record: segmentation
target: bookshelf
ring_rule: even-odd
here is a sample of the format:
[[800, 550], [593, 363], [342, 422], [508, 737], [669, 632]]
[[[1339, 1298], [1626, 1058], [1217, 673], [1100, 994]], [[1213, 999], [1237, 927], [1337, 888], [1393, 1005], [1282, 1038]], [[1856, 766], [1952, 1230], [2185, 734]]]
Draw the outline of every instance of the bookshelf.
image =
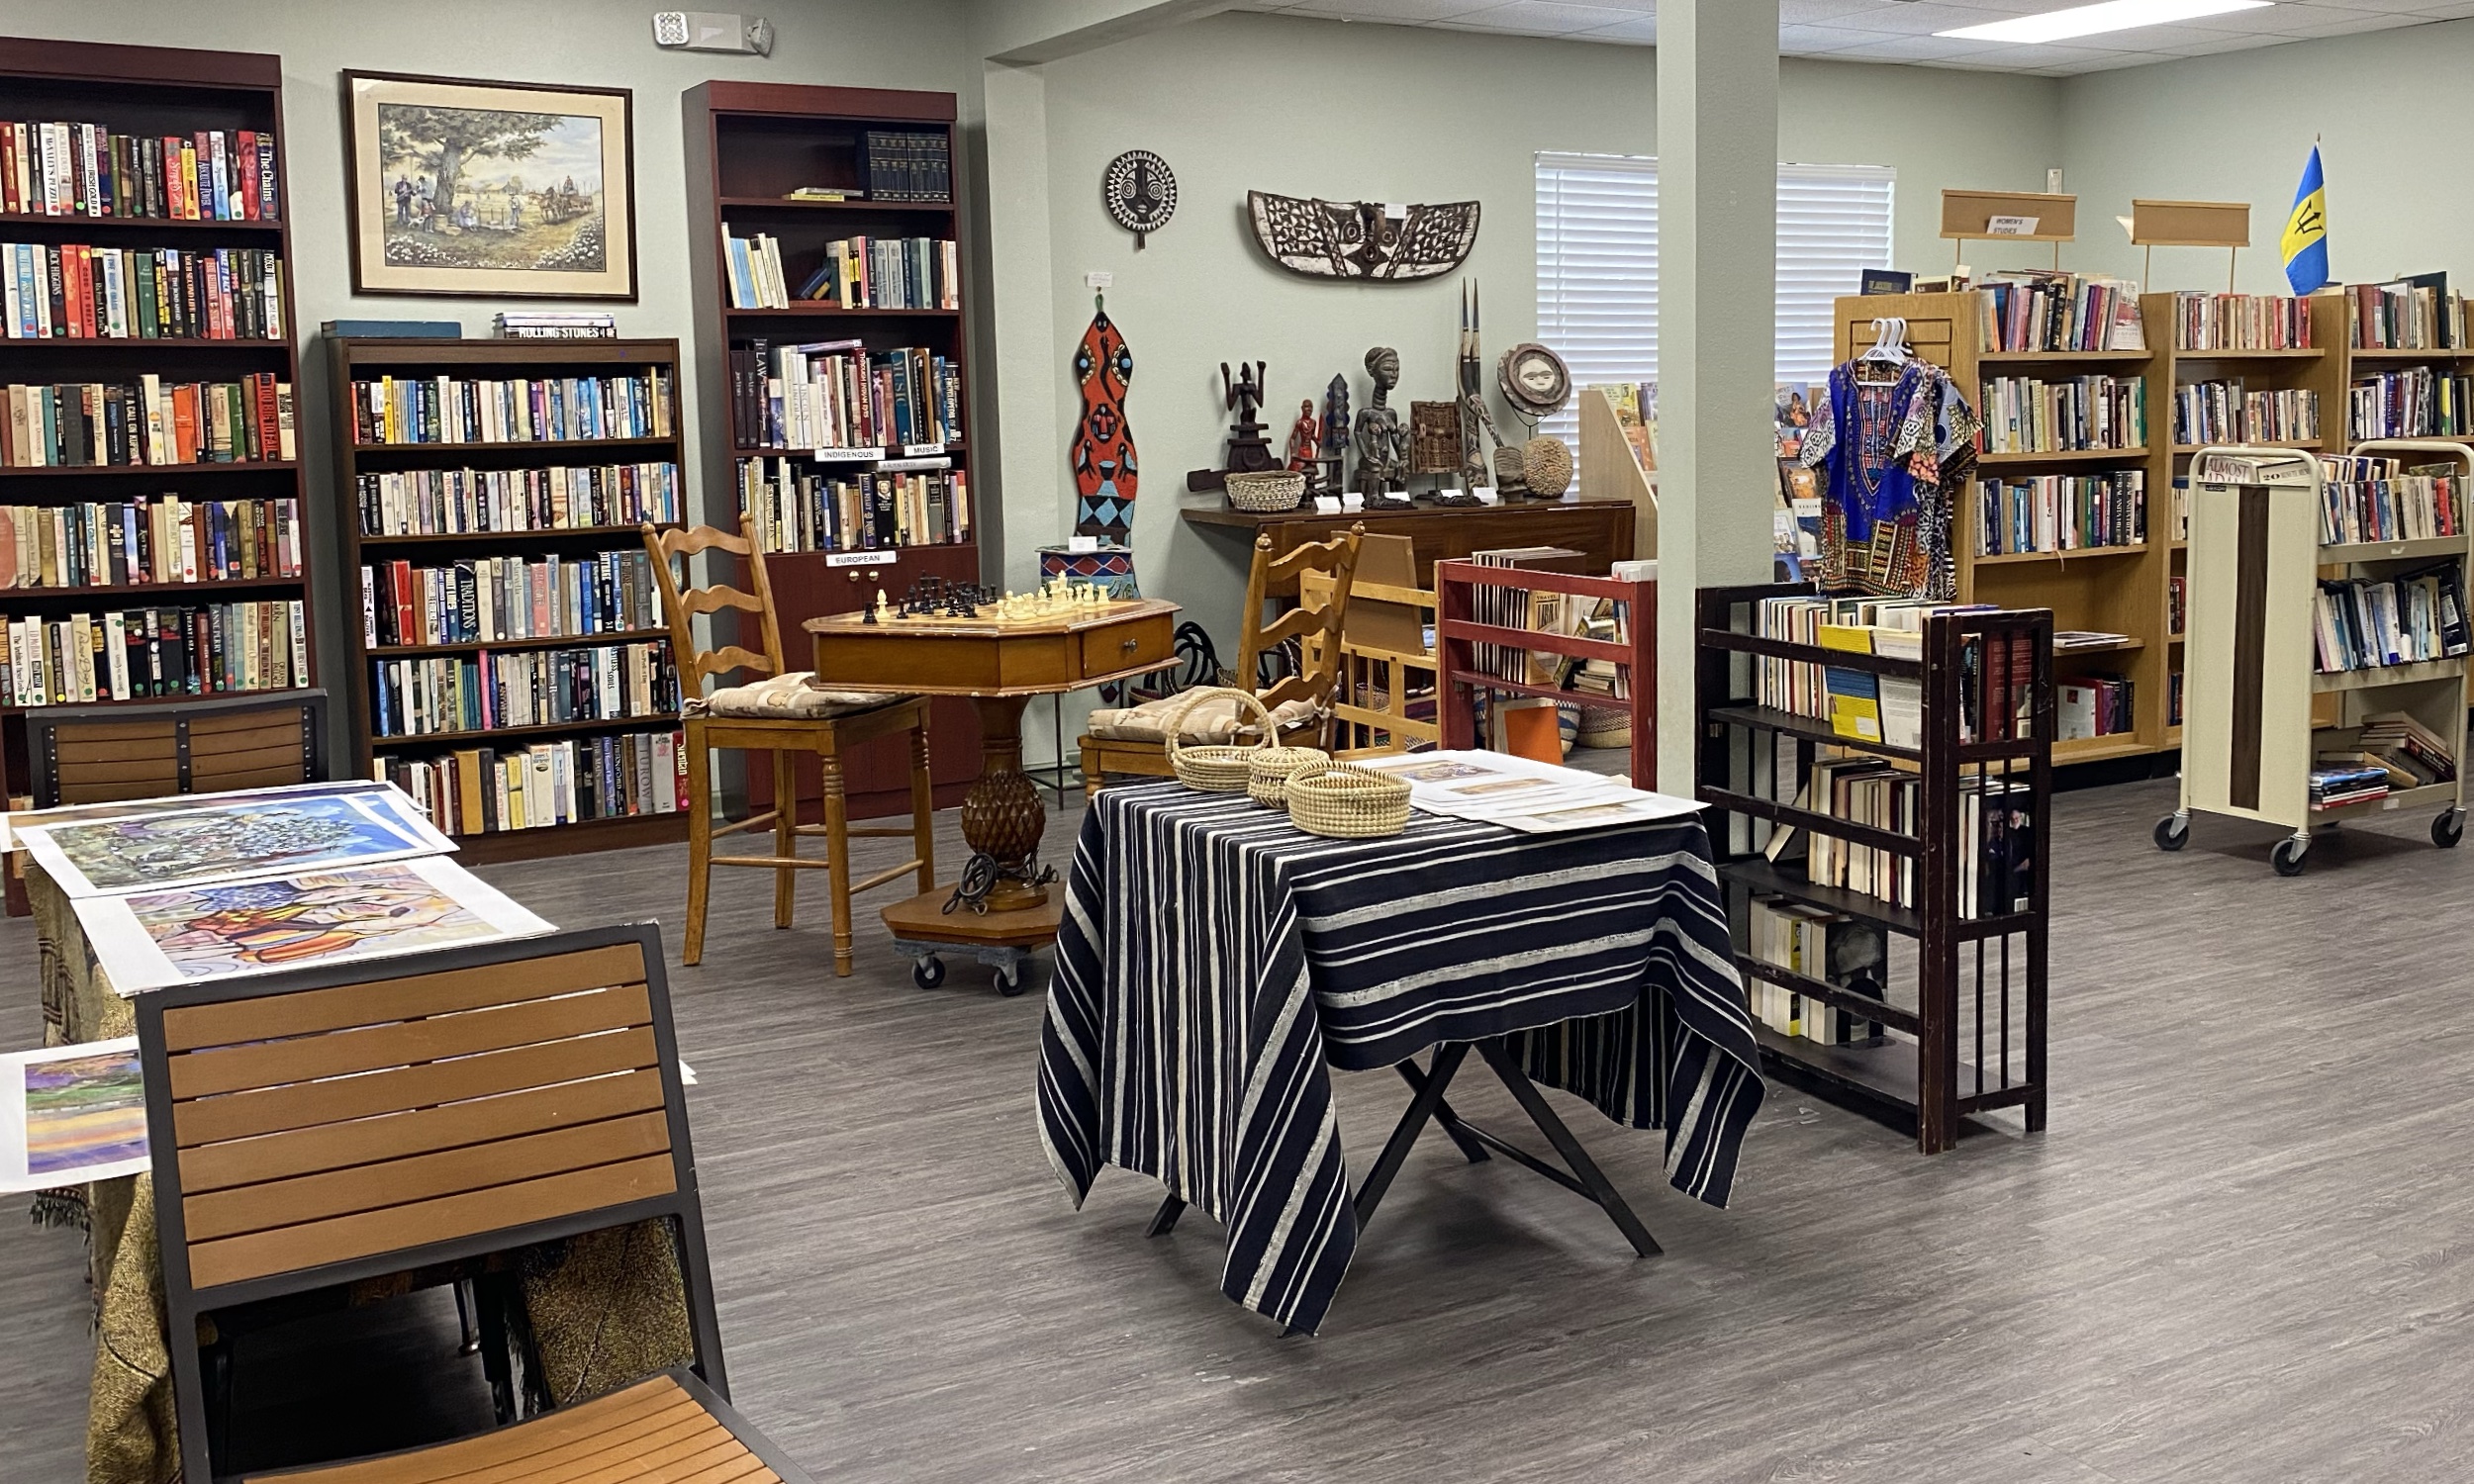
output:
[[[0, 215], [0, 241], [39, 250], [83, 246], [150, 264], [167, 250], [279, 267], [250, 311], [267, 315], [197, 334], [6, 338], [0, 383], [32, 388], [83, 384], [143, 389], [150, 376], [167, 385], [250, 386], [249, 421], [273, 435], [292, 418], [291, 397], [299, 384], [281, 58], [271, 54], [0, 38], [0, 121], [77, 123], [156, 145], [167, 136], [219, 135], [227, 143], [229, 187], [241, 132], [269, 139], [258, 176], [275, 187], [273, 211], [232, 220], [15, 211]], [[125, 636], [152, 609], [161, 650], [190, 656], [165, 666], [193, 672], [166, 694], [136, 696], [131, 702], [157, 705], [247, 691], [316, 685], [312, 541], [300, 462], [282, 454], [279, 434], [253, 451], [253, 425], [219, 450], [156, 462], [0, 462], [0, 503], [64, 521], [81, 507], [125, 508], [122, 560], [101, 559], [100, 581], [70, 582], [1, 588], [0, 611], [13, 623], [120, 622]], [[197, 504], [189, 521], [149, 528], [143, 550], [156, 561], [186, 532], [194, 555], [212, 556], [219, 534], [248, 545], [218, 577], [209, 564], [192, 580], [144, 582], [127, 560], [140, 540], [138, 510], [163, 511], [166, 496]], [[21, 656], [0, 698], [8, 775], [29, 777]], [[256, 624], [254, 685], [238, 648], [244, 622]], [[209, 626], [166, 619], [176, 609], [210, 610]], [[96, 703], [108, 703], [109, 668], [98, 664]], [[124, 305], [125, 328], [140, 331], [132, 306]], [[135, 666], [141, 655], [134, 641], [123, 656]], [[204, 411], [203, 394], [191, 394], [190, 411]]]
[[[1925, 616], [1915, 658], [1841, 649], [1762, 635], [1759, 612], [1764, 600], [1815, 598], [1809, 585], [1702, 589], [1696, 597], [1696, 796], [1706, 806], [1743, 974], [1795, 996], [1806, 1013], [1848, 1021], [1820, 1037], [1783, 1031], [1757, 1013], [1755, 1033], [1770, 1074], [1912, 1134], [1925, 1155], [1953, 1147], [1962, 1118], [2019, 1107], [2031, 1133], [2045, 1127], [2050, 765], [2055, 761], [2051, 614], [2044, 611], [1938, 612]], [[1879, 686], [1912, 685], [1920, 702], [1916, 735], [1843, 736], [1828, 717], [1805, 714], [1775, 694], [1780, 663], [1856, 671]], [[1780, 966], [1755, 939], [1760, 911], [1774, 902], [1877, 930], [1881, 941], [1856, 971], [1834, 945], [1822, 977]], [[1903, 820], [1876, 809], [1855, 823], [1852, 805], [1808, 793], [1817, 765], [1877, 762], [1873, 779], [1911, 791]], [[1910, 905], [1813, 876], [1794, 859], [1825, 834], [1849, 852], [1872, 852], [1873, 871], [1908, 873]]]
[[[2129, 635], [2130, 644], [2059, 651], [2053, 657], [2057, 686], [2114, 674], [2132, 682], [2135, 723], [2129, 731], [2054, 742], [2050, 753], [2056, 765], [2095, 762], [2151, 754], [2168, 745], [2164, 725], [2168, 556], [2165, 529], [2171, 510], [2169, 480], [2155, 472], [2170, 434], [2169, 410], [2156, 400], [2153, 349], [2075, 351], [1981, 351], [1981, 302], [1975, 293], [1847, 296], [1835, 301], [1836, 361], [1844, 362], [1872, 342], [1874, 317], [1906, 318], [1910, 351], [1945, 368], [1982, 413], [1987, 380], [2006, 377], [2058, 381], [2082, 377], [2139, 378], [2145, 382], [2147, 440], [2141, 447], [1984, 454], [1957, 500], [1953, 538], [1957, 601], [2052, 611], [2052, 628]], [[2016, 483], [2044, 476], [2096, 476], [2133, 470], [2145, 476], [2146, 539], [2133, 544], [2027, 553], [1978, 554], [1983, 528], [1977, 494], [1985, 477]], [[2146, 344], [2160, 343], [2151, 325]]]
[[[668, 652], [667, 628], [648, 573], [638, 514], [671, 525], [687, 500], [676, 339], [444, 339], [332, 338], [335, 514], [350, 597], [342, 632], [350, 676], [346, 702], [354, 773], [396, 778], [474, 862], [523, 859], [684, 839], [674, 699], [651, 704]], [[391, 441], [369, 408], [369, 387], [390, 388], [400, 439], [417, 418], [459, 440]], [[522, 784], [547, 783], [550, 805], [521, 809], [499, 788], [517, 759], [528, 769]], [[631, 401], [578, 395], [586, 378], [642, 389]], [[456, 718], [440, 713], [476, 686], [491, 690], [488, 710], [471, 700]], [[511, 383], [540, 385], [540, 397], [490, 394]], [[432, 399], [443, 379], [453, 392], [444, 412]], [[553, 824], [562, 807], [594, 816]], [[397, 717], [429, 718], [415, 735]]]
[[[2442, 849], [2461, 839], [2469, 660], [2465, 655], [2417, 658], [2411, 646], [2387, 663], [2324, 671], [2317, 635], [2319, 584], [2326, 577], [2377, 585], [2448, 568], [2431, 607], [2462, 606], [2471, 551], [2466, 533], [2381, 541], [2331, 540], [2330, 505], [2403, 507], [2412, 501], [2401, 486], [2387, 500], [2369, 501], [2353, 493], [2367, 487], [2327, 484], [2317, 453], [2240, 447], [2248, 479], [2192, 479], [2189, 559], [2193, 570], [2187, 734], [2178, 809], [2157, 824], [2154, 839], [2167, 852], [2187, 844], [2193, 810], [2278, 824], [2293, 832], [2269, 856], [2279, 875], [2301, 874], [2315, 833], [2345, 819], [2436, 807], [2429, 838]], [[2390, 762], [2390, 779], [2348, 800], [2314, 797], [2312, 773], [2322, 757], [2368, 762], [2366, 728], [2399, 712], [2454, 764], [2449, 778]], [[2459, 519], [2474, 471], [2474, 447], [2436, 439], [2369, 439], [2350, 445], [2360, 454], [2454, 466]], [[2394, 609], [2401, 628], [2412, 631], [2414, 603], [2401, 599]]]
[[[1448, 560], [1435, 564], [1436, 639], [1441, 744], [1448, 751], [1481, 746], [1474, 726], [1481, 696], [1542, 698], [1625, 715], [1635, 769], [1656, 756], [1656, 583]], [[1569, 608], [1615, 603], [1615, 639], [1594, 638], [1570, 632], [1543, 632], [1531, 619], [1535, 594], [1556, 594], [1558, 621], [1569, 625]], [[1538, 655], [1572, 661], [1604, 661], [1614, 666], [1617, 695], [1567, 690], [1562, 679], [1543, 685], [1532, 679]]]
[[[849, 486], [902, 476], [945, 489], [940, 528], [951, 529], [950, 476], [964, 484], [963, 507], [976, 503], [962, 285], [951, 308], [866, 308], [795, 297], [837, 241], [926, 239], [954, 242], [956, 260], [968, 259], [951, 172], [959, 156], [955, 97], [950, 93], [713, 80], [685, 91], [683, 104], [692, 222], [701, 238], [688, 255], [697, 315], [695, 370], [707, 409], [702, 453], [705, 522], [735, 529], [751, 461], [779, 486], [813, 480]], [[742, 381], [751, 362], [772, 371], [781, 346], [851, 340], [872, 359], [904, 348], [946, 364], [962, 436], [882, 439], [865, 455], [845, 446], [818, 458], [818, 442], [787, 447], [770, 434], [760, 382], [752, 399]], [[982, 576], [975, 508], [962, 539], [869, 548], [864, 537], [841, 540], [842, 550], [789, 549], [822, 541], [768, 541], [767, 572], [786, 634], [810, 618], [862, 609], [881, 589], [898, 599], [922, 577], [977, 584]], [[930, 755], [935, 803], [951, 807], [978, 776], [982, 751], [977, 715], [967, 700], [940, 696], [930, 706]], [[895, 748], [870, 748], [847, 758], [846, 791], [851, 818], [904, 814], [910, 810], [907, 757]], [[897, 200], [871, 194], [870, 134], [925, 137], [946, 161], [942, 200], [932, 179]], [[734, 305], [730, 236], [751, 240], [761, 233], [774, 241], [789, 307], [744, 308]], [[776, 790], [769, 757], [745, 758], [748, 807], [770, 808]], [[820, 780], [809, 764], [801, 776], [798, 801], [811, 807], [820, 796]], [[760, 508], [814, 507], [812, 495], [770, 495]], [[803, 188], [847, 192], [844, 200], [788, 199]]]

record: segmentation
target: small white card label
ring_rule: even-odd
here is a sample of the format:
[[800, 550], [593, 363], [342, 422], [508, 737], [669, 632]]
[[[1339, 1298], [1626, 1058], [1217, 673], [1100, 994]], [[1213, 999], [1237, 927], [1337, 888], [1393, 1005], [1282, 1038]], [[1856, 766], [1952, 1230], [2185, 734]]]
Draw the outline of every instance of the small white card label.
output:
[[843, 462], [874, 461], [883, 458], [883, 450], [879, 448], [835, 448], [819, 447], [811, 451], [810, 457], [818, 461]]
[[1067, 544], [1069, 554], [1085, 554], [1097, 553], [1099, 546], [1099, 538], [1094, 535], [1070, 535]]
[[2040, 217], [1995, 215], [1988, 219], [1986, 232], [1987, 236], [2021, 236], [2034, 234], [2041, 221]]
[[1104, 290], [1112, 286], [1113, 274], [1109, 271], [1093, 271], [1085, 273], [1085, 286], [1096, 290]]
[[906, 457], [931, 457], [945, 455], [948, 451], [946, 443], [940, 442], [902, 444], [902, 456]]
[[950, 458], [927, 458], [886, 459], [878, 467], [880, 472], [908, 472], [945, 470], [953, 467]]
[[1319, 513], [1330, 514], [1342, 513], [1343, 509], [1342, 501], [1338, 498], [1327, 496], [1315, 496], [1313, 502]]
[[827, 569], [873, 567], [893, 564], [897, 560], [898, 552], [890, 549], [827, 552]]
[[1472, 492], [1483, 506], [1497, 506], [1500, 502], [1499, 492], [1493, 489], [1480, 489]]
[[1364, 510], [1366, 498], [1362, 492], [1342, 493], [1339, 499], [1340, 510], [1347, 512], [1356, 512]]

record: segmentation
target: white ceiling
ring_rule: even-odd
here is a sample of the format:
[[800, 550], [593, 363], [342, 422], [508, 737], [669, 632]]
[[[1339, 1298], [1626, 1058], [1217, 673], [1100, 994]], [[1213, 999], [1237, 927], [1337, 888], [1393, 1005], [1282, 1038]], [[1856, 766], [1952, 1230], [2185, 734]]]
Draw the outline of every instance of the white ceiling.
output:
[[[1781, 54], [2062, 75], [2474, 16], [2474, 0], [2281, 0], [2266, 8], [2077, 39], [2058, 45], [2019, 46], [1935, 37], [1934, 33], [2015, 16], [2075, 7], [2084, 0], [1781, 0]], [[1634, 45], [1655, 43], [1657, 0], [1243, 0], [1242, 9], [1327, 19]]]

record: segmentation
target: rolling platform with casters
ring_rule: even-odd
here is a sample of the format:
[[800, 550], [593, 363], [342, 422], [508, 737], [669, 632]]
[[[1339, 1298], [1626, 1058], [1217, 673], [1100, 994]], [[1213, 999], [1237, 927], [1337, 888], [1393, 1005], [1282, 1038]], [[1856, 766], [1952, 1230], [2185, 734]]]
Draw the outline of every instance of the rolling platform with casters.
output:
[[[2474, 482], [2474, 447], [2448, 440], [2387, 439], [2356, 443], [2352, 454], [2455, 466], [2456, 534], [2365, 542], [2326, 539], [2327, 481], [2318, 455], [2286, 449], [2236, 446], [2201, 448], [2191, 462], [2189, 555], [2190, 588], [2181, 788], [2178, 809], [2154, 827], [2157, 847], [2174, 852], [2187, 843], [2194, 811], [2271, 822], [2293, 831], [2270, 851], [2279, 875], [2301, 874], [2316, 831], [2374, 814], [2435, 807], [2429, 837], [2441, 849], [2456, 846], [2463, 830], [2463, 763], [2467, 712], [2467, 655], [2323, 672], [2315, 643], [2315, 596], [2322, 576], [2375, 579], [2417, 573], [2453, 560], [2462, 594], [2470, 542], [2465, 530], [2467, 485]], [[2369, 716], [2401, 711], [2445, 743], [2458, 765], [2451, 778], [2335, 805], [2314, 804], [2309, 781], [2316, 756], [2349, 751]]]

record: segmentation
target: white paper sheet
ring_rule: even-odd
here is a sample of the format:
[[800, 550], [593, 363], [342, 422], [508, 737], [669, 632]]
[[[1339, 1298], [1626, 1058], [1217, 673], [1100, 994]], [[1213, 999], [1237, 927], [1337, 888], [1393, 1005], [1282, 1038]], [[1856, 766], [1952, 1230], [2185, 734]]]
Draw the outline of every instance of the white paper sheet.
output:
[[94, 954], [115, 989], [124, 996], [177, 982], [413, 954], [550, 932], [553, 927], [448, 860], [427, 857], [332, 871], [317, 871], [77, 899], [74, 906]]
[[378, 863], [453, 851], [454, 845], [435, 829], [409, 796], [391, 786], [341, 794], [237, 797], [197, 807], [96, 819], [22, 824], [16, 833], [23, 847], [69, 896], [80, 897]]
[[1466, 750], [1365, 760], [1357, 764], [1410, 782], [1412, 806], [1427, 813], [1497, 824], [1531, 833], [1547, 833], [1640, 823], [1688, 816], [1702, 807], [1694, 801], [1633, 788], [1628, 780], [1490, 751]]

